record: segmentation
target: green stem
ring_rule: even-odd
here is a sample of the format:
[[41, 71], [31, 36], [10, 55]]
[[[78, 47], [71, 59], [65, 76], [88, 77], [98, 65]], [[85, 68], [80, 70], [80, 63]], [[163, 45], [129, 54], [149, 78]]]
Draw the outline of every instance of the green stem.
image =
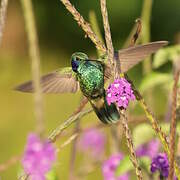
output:
[[40, 82], [40, 54], [38, 45], [38, 41], [35, 23], [35, 19], [34, 17], [32, 4], [31, 0], [21, 0], [25, 21], [26, 28], [28, 40], [29, 48], [29, 52], [32, 63], [32, 71], [33, 81], [35, 93], [34, 92], [35, 108], [35, 113], [37, 125], [37, 133], [41, 136], [43, 135], [45, 127], [44, 127], [43, 108], [43, 102], [41, 89]]
[[[143, 26], [141, 40], [142, 43], [146, 43], [150, 41], [150, 25], [152, 6], [152, 0], [144, 0], [143, 8], [141, 17], [142, 21], [142, 28]], [[151, 59], [149, 56], [147, 59], [143, 61], [143, 70], [144, 74], [151, 72]]]
[[[92, 29], [102, 43], [104, 43], [104, 41], [101, 33], [100, 30], [97, 19], [95, 12], [92, 10], [89, 12], [89, 19]], [[98, 57], [101, 57], [99, 56], [103, 55], [101, 51], [98, 49], [97, 50]]]
[[[144, 44], [150, 42], [150, 30], [151, 18], [152, 6], [153, 0], [144, 0], [144, 2], [142, 12], [141, 18], [142, 22], [142, 31], [141, 40], [142, 44]], [[147, 57], [143, 62], [143, 74], [145, 75], [151, 72], [152, 71], [152, 67], [151, 62], [152, 61], [151, 56]], [[149, 89], [147, 92], [148, 96], [147, 94], [147, 101], [153, 108], [153, 94], [152, 89]]]
[[[80, 130], [80, 120], [82, 119], [78, 118], [75, 125], [73, 134], [76, 134], [76, 138], [75, 136], [73, 143], [72, 144], [71, 150], [69, 170], [69, 180], [74, 180], [75, 178], [74, 179], [75, 173], [75, 163], [77, 150], [78, 134]], [[83, 97], [83, 95], [81, 95], [80, 102], [82, 101]]]

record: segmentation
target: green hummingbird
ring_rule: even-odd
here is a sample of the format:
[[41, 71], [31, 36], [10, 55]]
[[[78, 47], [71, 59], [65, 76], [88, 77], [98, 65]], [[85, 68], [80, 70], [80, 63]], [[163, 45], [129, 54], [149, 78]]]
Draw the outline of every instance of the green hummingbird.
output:
[[[104, 81], [106, 78], [110, 78], [111, 74], [111, 69], [109, 65], [105, 62], [104, 57], [96, 60], [92, 60], [85, 54], [81, 52], [75, 52], [71, 57], [71, 67], [68, 67], [57, 70], [41, 77], [41, 85], [43, 93], [75, 93], [80, 89], [84, 96], [88, 99], [94, 110], [99, 119], [105, 124], [110, 123], [114, 123], [119, 120], [120, 116], [115, 104], [108, 105], [106, 99], [106, 95], [104, 87]], [[114, 52], [114, 58], [117, 62], [120, 67], [121, 73], [124, 73], [151, 54], [155, 52], [163, 46], [167, 44], [167, 41], [157, 41], [153, 42], [143, 45], [139, 45], [120, 50]], [[33, 92], [33, 84], [31, 80], [18, 86], [15, 89], [24, 92]]]

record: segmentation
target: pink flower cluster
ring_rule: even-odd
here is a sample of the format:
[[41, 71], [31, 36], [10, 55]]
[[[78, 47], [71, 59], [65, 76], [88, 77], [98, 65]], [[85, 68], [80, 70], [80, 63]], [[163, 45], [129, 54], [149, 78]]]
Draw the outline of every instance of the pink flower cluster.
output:
[[55, 157], [55, 150], [51, 143], [47, 142], [42, 142], [38, 136], [34, 134], [30, 134], [28, 137], [27, 145], [26, 146], [24, 156], [22, 160], [22, 164], [24, 168], [24, 171], [29, 175], [30, 175], [31, 180], [45, 180], [45, 174], [50, 170], [52, 165], [56, 158]]
[[79, 150], [85, 153], [87, 153], [88, 152], [93, 158], [98, 159], [104, 154], [105, 142], [106, 141], [105, 136], [102, 131], [99, 130], [94, 128], [88, 128], [90, 129], [86, 129], [82, 134], [79, 139], [79, 145], [78, 143]]
[[102, 170], [104, 178], [104, 180], [128, 180], [129, 178], [129, 174], [127, 173], [125, 173], [120, 176], [116, 176], [116, 174], [115, 173], [117, 168], [120, 163], [120, 162], [123, 158], [123, 155], [120, 153], [113, 155], [107, 160], [103, 163]]
[[151, 158], [151, 159], [155, 157], [158, 153], [160, 148], [160, 144], [159, 140], [155, 139], [151, 140], [150, 142], [140, 145], [136, 150], [136, 154], [139, 158], [140, 157], [146, 156]]
[[107, 92], [106, 100], [107, 98], [107, 102], [110, 106], [111, 103], [116, 103], [118, 107], [126, 109], [128, 105], [130, 100], [135, 100], [135, 97], [133, 91], [131, 87], [131, 84], [124, 78], [118, 78], [120, 79], [116, 79], [108, 88], [106, 94]]

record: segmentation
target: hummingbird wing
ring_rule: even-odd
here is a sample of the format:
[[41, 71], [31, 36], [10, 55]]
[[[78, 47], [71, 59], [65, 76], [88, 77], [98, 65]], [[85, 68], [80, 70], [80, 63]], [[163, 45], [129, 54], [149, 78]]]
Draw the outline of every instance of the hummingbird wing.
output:
[[131, 68], [137, 64], [151, 54], [154, 53], [162, 47], [168, 44], [168, 42], [166, 41], [155, 41], [157, 42], [152, 42], [147, 44], [141, 45], [139, 45], [135, 46], [120, 50], [115, 52], [115, 56], [116, 60], [118, 60], [120, 64], [120, 68], [122, 73], [126, 72]]
[[[57, 70], [41, 77], [40, 82], [41, 82], [42, 92], [45, 93], [75, 93], [79, 88], [79, 84], [77, 80], [76, 82], [76, 78], [73, 72], [71, 67], [66, 67], [68, 68], [63, 68], [59, 70]], [[34, 89], [32, 81], [28, 81], [16, 87], [15, 90], [21, 91], [24, 92], [29, 92], [29, 93], [34, 91]]]

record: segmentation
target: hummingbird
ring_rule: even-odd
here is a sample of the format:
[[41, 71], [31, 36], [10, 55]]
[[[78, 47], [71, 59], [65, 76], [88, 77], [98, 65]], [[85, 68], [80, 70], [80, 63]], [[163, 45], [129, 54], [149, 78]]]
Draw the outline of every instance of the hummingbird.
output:
[[[41, 77], [40, 81], [43, 93], [75, 93], [80, 89], [83, 94], [87, 98], [91, 105], [98, 118], [105, 124], [116, 123], [120, 119], [120, 115], [117, 108], [115, 104], [108, 105], [106, 98], [105, 87], [104, 89], [105, 80], [111, 77], [112, 72], [110, 67], [108, 63], [104, 63], [106, 58], [102, 58], [94, 60], [90, 59], [85, 53], [79, 52], [75, 52], [71, 57], [71, 67], [66, 67], [49, 73]], [[166, 41], [157, 41], [142, 45], [138, 45], [131, 47], [119, 50], [114, 52], [114, 58], [120, 67], [121, 73], [125, 73], [134, 66], [144, 59], [149, 55], [155, 52], [162, 47], [169, 43]], [[32, 81], [28, 81], [14, 88], [19, 91], [26, 92], [33, 92], [34, 90]]]

